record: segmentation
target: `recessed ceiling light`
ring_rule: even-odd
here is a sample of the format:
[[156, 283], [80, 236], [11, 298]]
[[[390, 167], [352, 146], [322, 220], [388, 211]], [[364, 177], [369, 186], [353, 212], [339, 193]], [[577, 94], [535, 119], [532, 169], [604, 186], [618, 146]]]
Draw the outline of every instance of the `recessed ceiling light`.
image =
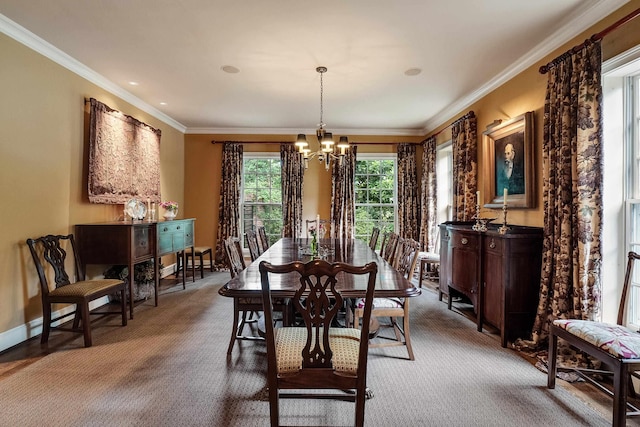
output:
[[130, 85], [135, 86], [139, 85], [139, 83], [134, 81], [130, 81], [129, 83]]
[[221, 71], [222, 70], [227, 73], [239, 73], [240, 71], [237, 67], [230, 65], [225, 65], [221, 67]]
[[405, 75], [410, 76], [414, 76], [420, 74], [422, 70], [419, 68], [410, 68], [404, 72]]
[[160, 102], [160, 105], [164, 105], [163, 106], [168, 104], [165, 102]]

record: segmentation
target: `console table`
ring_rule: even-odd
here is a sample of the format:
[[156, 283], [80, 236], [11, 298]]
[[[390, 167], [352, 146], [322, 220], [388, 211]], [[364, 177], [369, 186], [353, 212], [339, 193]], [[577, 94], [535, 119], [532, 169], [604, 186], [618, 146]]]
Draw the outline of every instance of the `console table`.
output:
[[541, 270], [543, 228], [512, 225], [506, 234], [501, 234], [496, 230], [500, 225], [489, 224], [487, 232], [479, 232], [472, 230], [473, 222], [447, 222], [440, 225], [441, 248], [440, 267], [440, 292], [448, 294], [448, 308], [451, 309], [452, 296], [464, 296], [470, 300], [474, 308], [478, 331], [482, 331], [485, 322], [500, 330], [501, 344], [504, 348], [509, 340], [530, 336], [538, 304]]
[[[135, 264], [154, 259], [154, 288], [155, 306], [158, 306], [159, 258], [164, 255], [181, 251], [189, 247], [193, 248], [194, 240], [194, 218], [178, 220], [157, 222], [137, 221], [119, 221], [76, 225], [76, 240], [81, 260], [84, 266], [88, 264], [98, 264], [127, 265], [129, 273], [129, 300], [130, 318], [133, 319], [133, 274]], [[183, 268], [183, 288], [186, 287], [185, 271]]]

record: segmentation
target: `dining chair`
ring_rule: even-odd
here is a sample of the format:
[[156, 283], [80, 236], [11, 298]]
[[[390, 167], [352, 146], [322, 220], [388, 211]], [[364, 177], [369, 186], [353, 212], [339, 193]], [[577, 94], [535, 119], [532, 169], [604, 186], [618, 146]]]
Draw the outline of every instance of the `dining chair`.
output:
[[[265, 313], [267, 356], [267, 385], [269, 396], [271, 426], [280, 426], [279, 398], [331, 398], [355, 402], [355, 426], [364, 426], [368, 346], [367, 338], [377, 271], [377, 263], [369, 263], [363, 266], [355, 266], [342, 263], [329, 263], [323, 260], [314, 260], [305, 264], [298, 261], [282, 265], [273, 265], [265, 261], [260, 262], [259, 267]], [[300, 276], [300, 286], [296, 291], [293, 303], [297, 312], [303, 319], [304, 326], [274, 328], [273, 319], [273, 299], [270, 283], [270, 275], [286, 274], [294, 272]], [[343, 303], [343, 297], [339, 291], [338, 277], [342, 280], [348, 280], [351, 275], [368, 275], [367, 287], [363, 312], [364, 325], [362, 329], [332, 327], [333, 322]], [[284, 392], [280, 390], [297, 390], [297, 392]], [[326, 393], [330, 389], [338, 392]]]
[[379, 237], [380, 229], [377, 227], [373, 227], [369, 242], [369, 246], [371, 250], [375, 251], [377, 243]]
[[[412, 348], [410, 336], [409, 298], [374, 298], [372, 316], [377, 319], [389, 318], [389, 324], [379, 322], [380, 328], [392, 328], [394, 332], [394, 337], [389, 337], [379, 333], [370, 339], [370, 347], [406, 346], [409, 360], [414, 360], [414, 354]], [[419, 242], [412, 239], [398, 238], [396, 263], [393, 267], [402, 274], [405, 279], [411, 280], [416, 267], [420, 246]], [[358, 328], [363, 314], [364, 301], [356, 298], [354, 310], [354, 327]], [[402, 319], [401, 326], [398, 319]]]
[[314, 220], [306, 220], [306, 228], [305, 226], [306, 234], [306, 238], [308, 238], [310, 237], [310, 233], [309, 231], [312, 226], [315, 227], [316, 230], [318, 230], [318, 222], [315, 218]]
[[[204, 278], [204, 256], [208, 254], [209, 260], [210, 271], [213, 272], [213, 261], [212, 248], [209, 246], [195, 246], [192, 251], [191, 247], [186, 248], [184, 251], [184, 257], [181, 250], [176, 255], [177, 262], [176, 277], [178, 277], [180, 270], [183, 268], [181, 260], [184, 258], [185, 268], [188, 267], [188, 261], [190, 257], [191, 259], [192, 266], [195, 266], [195, 258], [197, 257], [199, 261], [199, 269], [201, 274], [201, 279]], [[195, 276], [193, 279], [195, 280]]]
[[[634, 252], [629, 252], [627, 262], [626, 270], [616, 324], [611, 324], [588, 320], [566, 319], [557, 319], [551, 323], [549, 332], [548, 367], [548, 388], [552, 390], [555, 386], [557, 372], [558, 338], [565, 340], [569, 345], [593, 357], [602, 363], [605, 369], [600, 370], [573, 368], [560, 368], [572, 371], [613, 397], [613, 415], [612, 426], [626, 426], [626, 416], [639, 415], [639, 410], [627, 401], [628, 394], [634, 392], [631, 376], [640, 377], [635, 373], [640, 370], [640, 334], [624, 326], [627, 302], [632, 282], [637, 284], [639, 273], [637, 266], [640, 255]], [[612, 389], [607, 388], [588, 373], [614, 377]], [[631, 412], [626, 412], [628, 406]]]
[[[251, 341], [263, 341], [264, 337], [259, 335], [265, 330], [259, 315], [263, 310], [261, 297], [233, 297], [234, 307], [231, 338], [226, 354], [231, 356], [236, 340]], [[235, 277], [243, 271], [246, 267], [239, 239], [234, 237], [230, 237], [224, 240], [225, 251], [230, 272], [231, 278]], [[276, 304], [275, 310], [282, 313], [282, 322], [288, 325], [290, 308], [289, 300], [285, 299], [279, 299]], [[257, 331], [258, 335], [243, 335], [244, 329], [247, 324], [253, 324], [257, 326]]]
[[[67, 235], [49, 235], [34, 239], [30, 238], [26, 241], [35, 264], [40, 283], [43, 312], [43, 321], [41, 343], [46, 345], [51, 329], [74, 332], [83, 334], [85, 347], [92, 346], [91, 326], [90, 315], [121, 315], [123, 327], [127, 325], [125, 282], [118, 279], [98, 279], [86, 280], [85, 275], [76, 246], [73, 234]], [[89, 308], [89, 303], [99, 298], [120, 292], [120, 311], [98, 309], [91, 312]], [[52, 319], [52, 305], [61, 303], [66, 304], [75, 304], [75, 310]], [[51, 324], [74, 314], [74, 320], [71, 328], [67, 328], [64, 324], [55, 327]], [[73, 273], [67, 270], [67, 255], [71, 256], [74, 267]], [[53, 284], [49, 284], [49, 267], [53, 272]]]
[[396, 260], [395, 261], [396, 250], [398, 243], [399, 235], [394, 232], [390, 232], [386, 240], [385, 245], [381, 250], [381, 255], [389, 264], [394, 265]]
[[269, 240], [264, 226], [258, 226], [257, 228], [259, 253], [260, 255], [266, 251], [270, 246]]
[[261, 254], [259, 247], [258, 237], [255, 230], [247, 230], [245, 233], [245, 240], [249, 249], [250, 256], [252, 262], [256, 260]]

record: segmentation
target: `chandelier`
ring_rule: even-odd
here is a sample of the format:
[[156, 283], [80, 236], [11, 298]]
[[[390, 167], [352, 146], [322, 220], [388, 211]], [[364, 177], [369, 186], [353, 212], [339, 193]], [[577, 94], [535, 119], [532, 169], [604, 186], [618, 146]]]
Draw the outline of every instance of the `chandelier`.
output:
[[342, 164], [346, 151], [349, 147], [348, 138], [345, 136], [341, 136], [336, 147], [335, 145], [332, 133], [325, 130], [326, 125], [323, 121], [323, 74], [328, 71], [326, 67], [320, 66], [315, 69], [320, 75], [320, 121], [316, 131], [316, 135], [318, 142], [318, 147], [317, 151], [313, 152], [309, 149], [305, 134], [298, 134], [295, 144], [298, 148], [300, 154], [304, 161], [305, 170], [308, 168], [309, 160], [315, 157], [324, 164], [327, 171], [329, 170], [331, 159], [338, 160], [340, 165]]

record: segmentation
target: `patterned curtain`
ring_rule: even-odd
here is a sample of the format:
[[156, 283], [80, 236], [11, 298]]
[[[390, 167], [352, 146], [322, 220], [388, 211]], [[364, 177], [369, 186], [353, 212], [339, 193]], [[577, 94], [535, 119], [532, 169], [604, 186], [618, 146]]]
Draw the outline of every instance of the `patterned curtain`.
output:
[[299, 237], [302, 229], [303, 189], [304, 163], [298, 151], [294, 145], [290, 144], [281, 144], [280, 151], [282, 180], [281, 178], [282, 193], [283, 237]]
[[341, 166], [338, 161], [332, 161], [332, 192], [331, 215], [331, 238], [339, 238], [350, 239], [354, 238], [355, 216], [355, 200], [354, 181], [357, 150], [357, 146], [353, 145], [346, 152]]
[[400, 236], [417, 240], [419, 237], [419, 215], [417, 187], [416, 145], [412, 144], [401, 144], [397, 145], [398, 173], [397, 193], [398, 199], [398, 231]]
[[227, 268], [224, 246], [224, 240], [229, 237], [239, 237], [240, 227], [240, 212], [239, 208], [240, 194], [240, 190], [242, 183], [243, 151], [243, 146], [236, 143], [224, 142], [221, 166], [222, 174], [218, 222], [217, 239], [215, 260], [216, 268], [221, 269]]
[[548, 326], [551, 321], [558, 318], [573, 318], [587, 320], [598, 320], [601, 313], [601, 261], [602, 177], [601, 54], [601, 43], [587, 41], [582, 49], [576, 52], [569, 51], [556, 60], [549, 70], [544, 112], [543, 165], [543, 176], [544, 232], [540, 298], [537, 315], [533, 330], [534, 342], [539, 343], [548, 336]]
[[477, 182], [477, 127], [475, 114], [471, 111], [468, 115], [456, 121], [452, 126], [453, 175], [453, 220], [462, 221], [469, 221], [474, 217], [475, 213]]
[[423, 142], [422, 169], [421, 186], [422, 190], [421, 195], [421, 211], [420, 236], [419, 240], [423, 251], [434, 252], [436, 247], [437, 225], [437, 192], [436, 169], [436, 138], [432, 137]]

